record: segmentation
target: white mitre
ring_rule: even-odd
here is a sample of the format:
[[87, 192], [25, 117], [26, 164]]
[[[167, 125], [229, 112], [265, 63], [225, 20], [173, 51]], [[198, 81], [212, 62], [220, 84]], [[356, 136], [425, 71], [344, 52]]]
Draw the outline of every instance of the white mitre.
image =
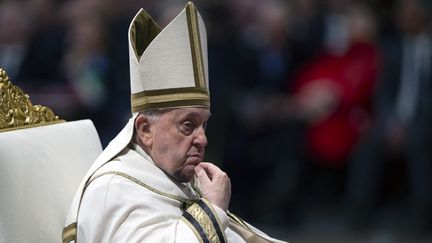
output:
[[160, 28], [145, 10], [141, 9], [136, 15], [129, 26], [129, 47], [131, 94], [131, 105], [132, 117], [123, 129], [110, 143], [90, 168], [79, 187], [66, 220], [66, 227], [63, 233], [64, 242], [74, 241], [76, 234], [76, 224], [81, 197], [86, 183], [97, 170], [123, 150], [131, 141], [134, 130], [134, 121], [139, 112], [154, 108], [201, 107], [210, 108], [208, 83], [207, 43], [206, 30], [202, 18], [193, 3], [188, 2], [182, 12], [162, 30]]
[[157, 34], [158, 27], [147, 13], [142, 8], [138, 13], [130, 25], [129, 34], [129, 49], [131, 84], [131, 98], [132, 112], [140, 111], [151, 108], [159, 108], [189, 106], [198, 106], [209, 107], [208, 79], [206, 33], [203, 21], [193, 4], [189, 2], [184, 9], [167, 27]]

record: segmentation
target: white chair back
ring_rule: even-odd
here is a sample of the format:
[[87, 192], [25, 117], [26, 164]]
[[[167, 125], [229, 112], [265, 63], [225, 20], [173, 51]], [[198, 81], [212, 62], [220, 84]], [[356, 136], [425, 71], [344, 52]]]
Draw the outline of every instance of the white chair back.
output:
[[[83, 177], [94, 161], [103, 150], [96, 130], [91, 120], [79, 120], [81, 121], [64, 122], [47, 125], [38, 125], [34, 127], [26, 128], [0, 132], [0, 243], [21, 243], [34, 242], [47, 243], [62, 242], [62, 232], [67, 214], [74, 195]], [[4, 86], [2, 82], [6, 77], [4, 73], [0, 73], [0, 125], [12, 120], [8, 113], [2, 112], [8, 107], [13, 111], [17, 111], [10, 104], [6, 104], [9, 91], [2, 90]], [[24, 104], [32, 106], [30, 101]]]

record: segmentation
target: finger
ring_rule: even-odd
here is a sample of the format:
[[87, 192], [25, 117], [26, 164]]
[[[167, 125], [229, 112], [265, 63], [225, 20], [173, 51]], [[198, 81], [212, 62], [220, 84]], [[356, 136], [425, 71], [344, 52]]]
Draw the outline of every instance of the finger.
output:
[[212, 178], [216, 175], [224, 173], [222, 170], [215, 165], [211, 163], [203, 162], [199, 164], [201, 165], [200, 166], [206, 171], [210, 178]]
[[201, 163], [195, 167], [194, 170], [197, 177], [201, 184], [208, 183], [212, 182], [211, 181], [206, 172], [201, 166], [202, 163]]

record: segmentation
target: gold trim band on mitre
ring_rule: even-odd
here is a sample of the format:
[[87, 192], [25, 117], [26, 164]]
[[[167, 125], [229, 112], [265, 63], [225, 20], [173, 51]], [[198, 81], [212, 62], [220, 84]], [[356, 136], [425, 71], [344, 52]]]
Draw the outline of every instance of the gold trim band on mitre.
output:
[[158, 103], [174, 101], [189, 100], [208, 100], [209, 98], [210, 97], [206, 94], [196, 93], [184, 93], [180, 94], [171, 94], [154, 96], [150, 96], [138, 98], [131, 101], [132, 106], [138, 106], [149, 103]]
[[192, 88], [181, 88], [169, 90], [170, 89], [164, 90], [144, 91], [131, 95], [131, 104], [132, 112], [136, 112], [141, 111], [152, 108], [167, 108], [176, 107], [191, 106], [210, 107], [210, 100], [209, 95], [206, 90], [198, 88]]
[[176, 101], [165, 102], [157, 103], [149, 103], [138, 106], [132, 107], [132, 112], [138, 112], [150, 109], [174, 108], [179, 107], [199, 107], [210, 108], [210, 104], [208, 100], [178, 100]]
[[208, 94], [208, 90], [206, 88], [194, 87], [182, 87], [178, 88], [159, 89], [155, 90], [145, 90], [137, 93], [131, 94], [131, 98], [132, 100], [143, 97], [154, 96], [164, 95], [171, 94], [192, 93], [197, 93]]

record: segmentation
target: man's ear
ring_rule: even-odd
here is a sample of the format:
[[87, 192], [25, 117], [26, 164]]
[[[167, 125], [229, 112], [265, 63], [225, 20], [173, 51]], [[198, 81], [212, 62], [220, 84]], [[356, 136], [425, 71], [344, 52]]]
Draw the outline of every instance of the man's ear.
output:
[[151, 124], [149, 118], [144, 115], [138, 115], [138, 116], [135, 121], [135, 131], [137, 135], [137, 137], [140, 143], [146, 147], [149, 148], [151, 147], [153, 141], [153, 137], [151, 131]]

